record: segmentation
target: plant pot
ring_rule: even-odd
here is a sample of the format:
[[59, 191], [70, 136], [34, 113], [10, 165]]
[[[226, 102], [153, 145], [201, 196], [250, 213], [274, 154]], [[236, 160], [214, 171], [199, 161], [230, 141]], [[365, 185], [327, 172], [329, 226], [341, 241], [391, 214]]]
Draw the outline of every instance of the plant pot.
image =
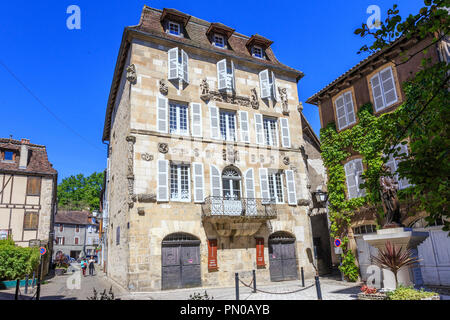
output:
[[361, 292], [362, 293], [358, 293], [357, 298], [359, 300], [387, 300], [387, 296], [384, 294], [380, 293], [372, 294], [368, 294]]

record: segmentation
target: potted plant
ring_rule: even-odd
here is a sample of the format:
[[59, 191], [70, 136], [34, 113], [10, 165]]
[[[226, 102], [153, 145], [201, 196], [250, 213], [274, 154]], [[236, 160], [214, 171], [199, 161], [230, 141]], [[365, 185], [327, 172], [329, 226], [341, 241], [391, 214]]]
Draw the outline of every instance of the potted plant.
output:
[[62, 275], [66, 273], [69, 265], [69, 261], [67, 256], [65, 255], [60, 251], [56, 254], [55, 261], [55, 275]]
[[388, 240], [385, 245], [385, 249], [379, 250], [378, 257], [374, 256], [371, 256], [374, 261], [382, 268], [388, 269], [394, 274], [396, 287], [397, 289], [398, 285], [398, 271], [403, 267], [411, 265], [418, 262], [419, 260], [412, 256], [412, 252], [409, 250], [404, 250], [401, 246], [397, 251], [394, 244], [393, 246]]
[[368, 285], [363, 285], [361, 288], [361, 292], [356, 296], [358, 296], [358, 300], [385, 300], [387, 299], [387, 295], [383, 293], [378, 291], [377, 288], [371, 287], [366, 286]]

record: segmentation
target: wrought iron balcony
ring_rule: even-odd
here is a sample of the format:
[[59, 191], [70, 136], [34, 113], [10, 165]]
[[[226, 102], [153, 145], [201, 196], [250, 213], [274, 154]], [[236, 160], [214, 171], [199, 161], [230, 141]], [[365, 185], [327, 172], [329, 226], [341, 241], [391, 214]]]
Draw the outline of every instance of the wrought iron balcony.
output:
[[275, 203], [275, 199], [239, 198], [241, 199], [236, 199], [224, 197], [216, 197], [210, 196], [205, 199], [205, 202], [202, 206], [202, 217], [241, 217], [257, 219], [272, 219], [276, 218], [277, 214]]

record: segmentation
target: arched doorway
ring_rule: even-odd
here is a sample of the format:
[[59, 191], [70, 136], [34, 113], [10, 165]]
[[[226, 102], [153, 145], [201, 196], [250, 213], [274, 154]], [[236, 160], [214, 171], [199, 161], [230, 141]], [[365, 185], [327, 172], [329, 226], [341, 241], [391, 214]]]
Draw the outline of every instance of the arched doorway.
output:
[[162, 290], [194, 287], [201, 286], [200, 253], [200, 240], [196, 237], [186, 233], [174, 233], [165, 237], [162, 242]]
[[271, 281], [277, 281], [294, 280], [298, 279], [298, 269], [296, 255], [295, 237], [286, 232], [280, 231], [272, 234], [269, 238], [268, 245], [269, 243], [269, 251], [270, 273]]

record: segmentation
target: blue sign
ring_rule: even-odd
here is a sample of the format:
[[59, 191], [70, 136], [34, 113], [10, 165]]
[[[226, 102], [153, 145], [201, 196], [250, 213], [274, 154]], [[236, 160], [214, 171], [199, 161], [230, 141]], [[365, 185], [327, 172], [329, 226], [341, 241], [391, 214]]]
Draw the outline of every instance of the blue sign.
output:
[[47, 251], [45, 247], [40, 247], [40, 255], [44, 255], [46, 252]]
[[338, 239], [335, 239], [334, 243], [336, 247], [340, 247], [341, 243], [341, 240], [337, 238]]

